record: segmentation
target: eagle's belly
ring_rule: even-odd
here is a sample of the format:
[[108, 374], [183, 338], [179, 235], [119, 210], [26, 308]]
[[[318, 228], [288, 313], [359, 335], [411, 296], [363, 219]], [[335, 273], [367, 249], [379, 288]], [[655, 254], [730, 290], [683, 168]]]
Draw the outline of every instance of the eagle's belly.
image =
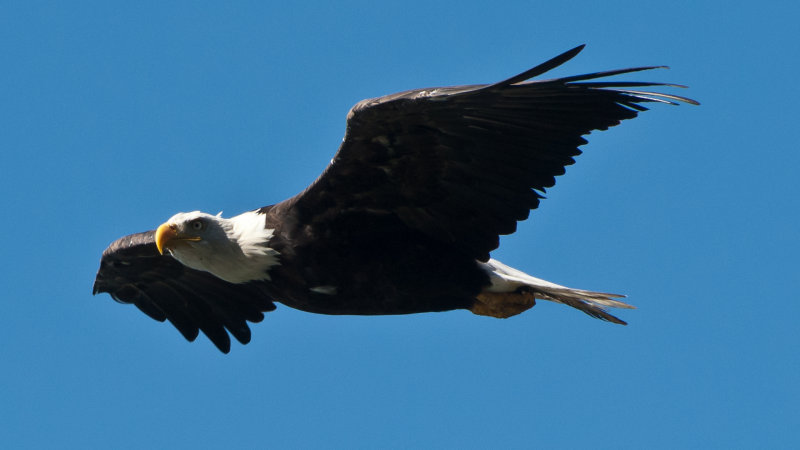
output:
[[429, 312], [468, 308], [473, 304], [475, 298], [490, 281], [485, 271], [481, 270], [475, 259], [437, 241], [424, 239], [419, 236], [400, 236], [387, 234], [380, 238], [352, 242], [343, 246], [341, 240], [334, 240], [322, 247], [317, 240], [314, 246], [298, 246], [281, 256], [281, 265], [270, 271], [272, 278], [271, 283], [280, 294], [274, 298], [290, 307], [314, 313], [330, 314], [377, 315]]

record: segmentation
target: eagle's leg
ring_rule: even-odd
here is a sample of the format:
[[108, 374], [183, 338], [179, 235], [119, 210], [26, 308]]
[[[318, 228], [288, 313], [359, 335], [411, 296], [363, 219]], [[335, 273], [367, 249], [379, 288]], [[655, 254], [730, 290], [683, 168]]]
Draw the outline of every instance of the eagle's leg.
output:
[[529, 309], [535, 305], [535, 299], [534, 294], [527, 289], [522, 288], [512, 292], [492, 292], [484, 291], [477, 296], [470, 310], [475, 314], [489, 316], [497, 318], [507, 318], [521, 313]]

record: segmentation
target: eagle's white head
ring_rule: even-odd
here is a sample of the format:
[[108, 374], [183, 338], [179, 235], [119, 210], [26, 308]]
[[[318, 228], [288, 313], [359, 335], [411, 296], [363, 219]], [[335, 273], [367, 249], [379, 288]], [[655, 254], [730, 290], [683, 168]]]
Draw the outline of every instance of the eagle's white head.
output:
[[252, 211], [227, 219], [221, 217], [221, 213], [216, 216], [198, 211], [176, 214], [157, 228], [155, 236], [156, 244], [160, 253], [167, 251], [181, 263], [191, 268], [208, 272], [228, 282], [239, 283], [270, 278], [268, 271], [270, 267], [279, 264], [278, 252], [268, 246], [274, 230], [266, 228], [264, 215]]

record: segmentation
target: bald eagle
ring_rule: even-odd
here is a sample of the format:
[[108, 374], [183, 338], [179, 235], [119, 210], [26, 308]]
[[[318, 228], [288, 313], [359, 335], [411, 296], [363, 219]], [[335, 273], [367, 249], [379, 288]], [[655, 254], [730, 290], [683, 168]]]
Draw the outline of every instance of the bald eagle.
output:
[[581, 45], [516, 76], [494, 84], [418, 89], [361, 101], [349, 111], [344, 140], [324, 173], [301, 193], [282, 202], [228, 218], [196, 211], [176, 214], [154, 230], [118, 238], [104, 251], [92, 293], [108, 292], [115, 301], [133, 304], [154, 320], [168, 320], [191, 342], [202, 332], [225, 354], [230, 350], [229, 333], [244, 345], [252, 339], [247, 322], [258, 322], [279, 303], [308, 312], [326, 314], [373, 315], [405, 314], [465, 309], [479, 315], [506, 318], [530, 309], [538, 298], [564, 304], [600, 319], [625, 325], [605, 308], [632, 308], [619, 295], [564, 287], [529, 275], [489, 257], [499, 245], [499, 236], [514, 233], [518, 221], [525, 220], [577, 154], [591, 130], [603, 130], [637, 116], [647, 102], [699, 104], [682, 96], [634, 90], [654, 86], [685, 87], [666, 83], [594, 80], [663, 66], [639, 67], [545, 80], [528, 81], [570, 60], [583, 49]]

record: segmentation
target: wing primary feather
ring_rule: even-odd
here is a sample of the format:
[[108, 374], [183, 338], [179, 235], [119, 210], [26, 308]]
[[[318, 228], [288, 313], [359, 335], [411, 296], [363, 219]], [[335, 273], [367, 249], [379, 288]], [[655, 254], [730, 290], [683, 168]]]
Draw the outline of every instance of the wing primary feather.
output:
[[631, 94], [639, 101], [653, 101], [667, 103], [674, 105], [677, 105], [678, 103], [666, 101], [662, 99], [652, 97], [661, 97], [687, 103], [694, 105], [701, 105], [698, 101], [685, 97], [672, 94], [659, 93], [646, 91], [626, 90], [617, 90], [616, 92]]
[[543, 74], [563, 64], [573, 58], [583, 50], [586, 44], [582, 44], [526, 71], [505, 80], [479, 88], [475, 92], [479, 91], [490, 90], [516, 84]]
[[668, 66], [642, 66], [638, 67], [595, 72], [586, 74], [565, 77], [549, 80], [542, 80], [537, 82], [544, 83], [557, 82], [560, 84], [577, 84], [573, 82], [592, 79], [601, 78], [624, 74], [656, 69], [668, 69]]

